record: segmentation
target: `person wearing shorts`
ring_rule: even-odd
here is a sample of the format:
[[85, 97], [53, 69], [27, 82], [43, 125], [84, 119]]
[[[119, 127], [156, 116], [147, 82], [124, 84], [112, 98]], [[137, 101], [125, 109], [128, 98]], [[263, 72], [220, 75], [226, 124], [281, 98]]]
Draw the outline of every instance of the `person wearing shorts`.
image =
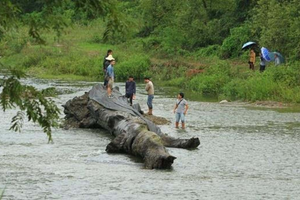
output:
[[182, 128], [185, 129], [185, 118], [188, 108], [188, 104], [186, 100], [184, 98], [184, 92], [183, 94], [182, 92], [178, 94], [176, 103], [173, 111], [175, 114], [176, 118], [175, 127], [178, 128], [179, 128], [179, 123], [181, 120], [182, 126]]
[[149, 77], [145, 77], [144, 80], [144, 81], [146, 84], [145, 89], [148, 95], [147, 101], [148, 109], [148, 113], [146, 114], [151, 115], [153, 114], [153, 107], [152, 103], [154, 98], [154, 86], [152, 82]]
[[110, 59], [110, 64], [107, 68], [106, 73], [106, 77], [108, 81], [106, 88], [107, 86], [107, 93], [109, 98], [112, 98], [112, 92], [114, 80], [114, 69], [115, 61], [113, 58], [111, 61]]

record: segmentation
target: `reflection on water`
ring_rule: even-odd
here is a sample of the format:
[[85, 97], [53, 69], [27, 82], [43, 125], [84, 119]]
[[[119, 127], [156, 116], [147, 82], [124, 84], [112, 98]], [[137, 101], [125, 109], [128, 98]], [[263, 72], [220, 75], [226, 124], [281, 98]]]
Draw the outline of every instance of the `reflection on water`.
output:
[[[185, 131], [173, 128], [174, 118], [172, 110], [175, 103], [174, 92], [160, 87], [154, 101], [154, 114], [164, 117], [172, 121], [172, 125], [166, 125], [161, 127], [163, 131], [175, 137], [187, 137], [198, 136], [201, 140], [201, 146], [195, 150], [189, 150], [170, 148], [168, 152], [177, 157], [171, 170], [145, 170], [141, 161], [131, 156], [119, 154], [106, 154], [105, 148], [112, 138], [106, 134], [105, 130], [74, 129], [68, 130], [56, 129], [53, 134], [54, 140], [54, 145], [47, 144], [47, 137], [38, 126], [31, 123], [25, 123], [22, 133], [15, 133], [8, 131], [10, 124], [10, 118], [15, 114], [17, 110], [10, 110], [4, 113], [0, 110], [0, 188], [6, 187], [4, 199], [152, 199], [279, 199], [299, 199], [300, 193], [300, 113], [282, 113], [272, 110], [253, 110], [233, 103], [225, 104], [191, 101], [188, 96], [190, 108], [187, 115], [187, 127]], [[91, 84], [82, 82], [76, 84], [59, 81], [48, 81], [31, 79], [27, 82], [40, 88], [53, 87], [63, 90], [70, 89], [75, 93], [60, 95], [56, 100], [59, 106], [63, 104], [69, 99], [81, 95], [90, 88]], [[146, 97], [143, 84], [139, 84], [137, 92], [137, 102], [141, 103], [143, 109], [146, 110]], [[123, 93], [124, 84], [117, 84]]]

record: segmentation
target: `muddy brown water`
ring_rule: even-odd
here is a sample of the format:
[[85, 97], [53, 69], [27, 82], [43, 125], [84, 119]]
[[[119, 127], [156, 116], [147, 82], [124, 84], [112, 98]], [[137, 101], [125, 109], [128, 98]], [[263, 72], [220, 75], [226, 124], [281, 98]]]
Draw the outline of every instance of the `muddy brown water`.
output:
[[[0, 111], [0, 190], [5, 187], [4, 199], [137, 199], [213, 199], [300, 199], [300, 113], [294, 112], [280, 112], [268, 109], [252, 109], [241, 104], [194, 101], [188, 99], [190, 107], [187, 117], [187, 130], [175, 129], [173, 125], [174, 117], [172, 111], [175, 101], [176, 92], [162, 88], [158, 88], [154, 101], [154, 114], [169, 119], [173, 124], [160, 126], [163, 131], [175, 137], [189, 138], [195, 136], [200, 137], [201, 143], [200, 148], [193, 150], [189, 150], [169, 148], [168, 152], [177, 157], [171, 170], [144, 170], [142, 161], [131, 156], [118, 154], [107, 154], [104, 149], [111, 139], [104, 130], [76, 129], [67, 130], [57, 129], [53, 131], [54, 144], [47, 144], [47, 137], [38, 126], [28, 122], [24, 124], [22, 133], [9, 132], [10, 120], [18, 110]], [[53, 81], [30, 79], [25, 82], [40, 88], [55, 87], [63, 93], [55, 99], [58, 105], [64, 104], [68, 100], [89, 90], [94, 83]], [[143, 109], [146, 109], [146, 96], [143, 90], [143, 84], [138, 84], [137, 101], [141, 104]], [[122, 90], [125, 84], [118, 83]]]

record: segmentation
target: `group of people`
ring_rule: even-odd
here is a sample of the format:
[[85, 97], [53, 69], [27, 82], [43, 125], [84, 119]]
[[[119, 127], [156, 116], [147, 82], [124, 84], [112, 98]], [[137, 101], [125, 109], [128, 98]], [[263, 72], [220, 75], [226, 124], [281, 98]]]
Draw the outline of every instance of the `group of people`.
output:
[[[256, 54], [254, 50], [255, 49], [250, 49], [249, 60], [249, 69], [253, 70], [254, 72], [254, 65], [256, 61]], [[265, 70], [267, 63], [267, 62], [261, 53], [259, 53], [260, 63], [260, 72], [263, 72]], [[279, 57], [275, 52], [274, 57], [275, 66], [277, 66], [281, 64], [280, 62], [280, 58]]]
[[[104, 86], [106, 87], [107, 91], [108, 98], [113, 98], [112, 93], [113, 86], [115, 77], [114, 70], [114, 66], [116, 62], [112, 55], [113, 51], [112, 50], [108, 50], [103, 62], [104, 82]], [[177, 100], [174, 108], [173, 111], [176, 115], [175, 114], [176, 118], [175, 127], [178, 128], [179, 126], [179, 122], [181, 121], [183, 130], [185, 127], [185, 116], [187, 112], [188, 108], [188, 104], [186, 100], [184, 98], [184, 93], [179, 93], [177, 97]], [[148, 113], [147, 111], [148, 116], [153, 114], [153, 104], [152, 104], [154, 97], [154, 87], [153, 83], [150, 79], [149, 77], [145, 77], [144, 82], [146, 83], [145, 87], [145, 91], [146, 91], [148, 96], [147, 99]], [[135, 99], [136, 89], [136, 84], [134, 80], [134, 77], [130, 75], [127, 80], [125, 84], [125, 96], [129, 101], [131, 107], [133, 104], [133, 100]]]

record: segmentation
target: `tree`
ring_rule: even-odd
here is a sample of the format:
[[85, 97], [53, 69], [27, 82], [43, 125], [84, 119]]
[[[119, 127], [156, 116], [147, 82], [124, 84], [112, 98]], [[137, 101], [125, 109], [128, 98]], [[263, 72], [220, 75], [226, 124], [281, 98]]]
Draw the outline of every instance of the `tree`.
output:
[[[40, 30], [47, 30], [52, 29], [56, 31], [58, 36], [62, 33], [63, 29], [69, 25], [68, 20], [70, 19], [65, 16], [65, 8], [73, 5], [75, 10], [80, 10], [87, 13], [90, 18], [95, 18], [99, 16], [105, 16], [109, 14], [113, 17], [109, 18], [114, 22], [114, 25], [120, 25], [117, 15], [114, 14], [114, 8], [117, 1], [111, 0], [58, 0], [36, 1], [28, 0], [24, 1], [8, 0], [2, 0], [0, 3], [0, 41], [2, 36], [13, 27], [17, 27], [17, 24], [21, 22], [28, 26], [29, 26], [29, 35], [34, 38], [35, 38], [38, 43], [45, 43], [40, 34]], [[0, 101], [0, 105], [4, 111], [17, 106], [20, 110], [14, 118], [13, 116], [11, 129], [20, 132], [25, 115], [29, 121], [37, 122], [42, 127], [44, 132], [48, 135], [48, 142], [52, 141], [52, 127], [57, 127], [60, 111], [52, 99], [46, 97], [43, 91], [39, 91], [34, 87], [21, 84], [20, 79], [26, 77], [25, 73], [14, 70], [10, 70], [11, 74], [0, 80], [0, 88], [2, 89]], [[1, 67], [4, 65], [0, 63]]]
[[48, 137], [48, 142], [52, 142], [52, 127], [57, 127], [58, 123], [59, 115], [60, 111], [53, 100], [50, 98], [46, 98], [46, 95], [44, 94], [45, 90], [39, 91], [35, 88], [31, 86], [24, 85], [20, 83], [20, 79], [27, 76], [21, 71], [11, 70], [11, 74], [8, 76], [3, 78], [0, 83], [0, 88], [2, 88], [1, 96], [0, 101], [0, 105], [4, 111], [11, 108], [17, 107], [21, 110], [12, 118], [12, 125], [10, 129], [16, 131], [20, 131], [25, 117], [26, 116], [28, 120], [37, 123], [41, 126]]
[[255, 11], [252, 18], [253, 30], [260, 40], [260, 45], [268, 47], [271, 51], [279, 51], [284, 55], [293, 59], [299, 59], [300, 55], [299, 46], [300, 48], [300, 15], [299, 11], [300, 7], [299, 2], [296, 0], [285, 1], [273, 0], [268, 1], [266, 0], [260, 0], [254, 11]]
[[103, 36], [104, 40], [108, 41], [120, 32], [125, 33], [128, 29], [125, 19], [120, 20], [120, 16], [122, 16], [122, 12], [118, 8], [118, 0], [50, 0], [44, 1], [40, 0], [36, 1], [30, 0], [21, 1], [13, 0], [3, 0], [0, 4], [0, 40], [5, 31], [13, 26], [16, 26], [16, 22], [20, 22], [29, 27], [29, 35], [35, 39], [39, 44], [44, 44], [45, 40], [40, 36], [42, 30], [47, 30], [51, 29], [56, 31], [58, 38], [62, 34], [64, 29], [70, 25], [74, 16], [78, 13], [85, 13], [85, 15], [89, 20], [101, 17], [107, 20], [106, 30]]

